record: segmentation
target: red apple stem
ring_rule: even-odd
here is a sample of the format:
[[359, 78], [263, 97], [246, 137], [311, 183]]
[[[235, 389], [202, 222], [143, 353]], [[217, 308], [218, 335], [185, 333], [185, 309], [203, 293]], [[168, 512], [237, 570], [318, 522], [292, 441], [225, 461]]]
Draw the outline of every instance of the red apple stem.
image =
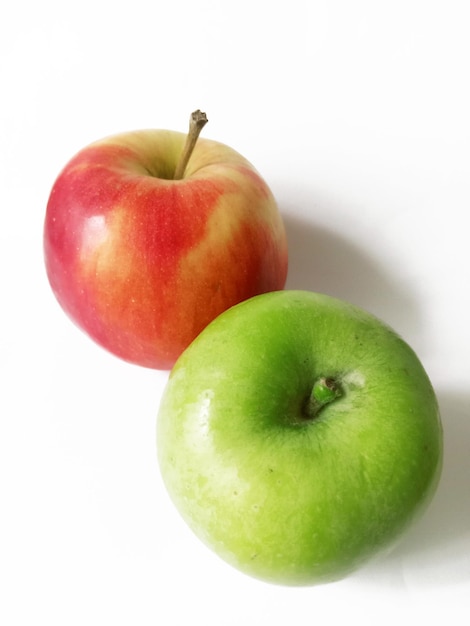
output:
[[191, 114], [190, 119], [189, 130], [184, 147], [176, 167], [173, 179], [178, 180], [182, 179], [187, 165], [202, 129], [208, 121], [206, 113], [196, 110]]

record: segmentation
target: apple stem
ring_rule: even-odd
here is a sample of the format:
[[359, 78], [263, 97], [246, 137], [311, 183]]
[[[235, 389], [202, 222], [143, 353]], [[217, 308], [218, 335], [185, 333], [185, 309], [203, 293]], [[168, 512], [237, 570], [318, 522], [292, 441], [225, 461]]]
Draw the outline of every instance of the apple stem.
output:
[[182, 179], [187, 165], [202, 129], [208, 121], [206, 113], [196, 110], [191, 114], [190, 119], [189, 130], [184, 147], [176, 167], [173, 179], [178, 180]]
[[331, 377], [325, 377], [323, 376], [314, 383], [313, 388], [306, 407], [306, 413], [309, 419], [314, 419], [324, 407], [343, 395], [343, 393], [338, 381]]

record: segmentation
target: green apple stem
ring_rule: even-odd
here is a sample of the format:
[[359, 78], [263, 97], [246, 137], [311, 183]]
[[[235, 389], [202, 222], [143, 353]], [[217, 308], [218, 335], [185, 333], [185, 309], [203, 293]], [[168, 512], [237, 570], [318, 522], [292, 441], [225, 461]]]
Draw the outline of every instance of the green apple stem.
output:
[[313, 388], [306, 407], [306, 414], [308, 419], [314, 419], [324, 407], [343, 395], [343, 392], [339, 383], [335, 378], [322, 376], [314, 383]]
[[178, 180], [182, 179], [187, 165], [202, 129], [208, 121], [206, 113], [196, 110], [190, 115], [190, 121], [189, 130], [184, 147], [176, 167], [173, 179]]

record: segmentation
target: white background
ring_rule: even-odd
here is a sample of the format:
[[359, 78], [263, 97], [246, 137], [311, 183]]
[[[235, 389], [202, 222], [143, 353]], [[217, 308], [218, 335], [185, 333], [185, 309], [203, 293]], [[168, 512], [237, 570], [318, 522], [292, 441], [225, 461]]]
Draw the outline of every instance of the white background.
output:
[[[1, 270], [0, 381], [0, 620], [2, 624], [94, 625], [271, 624], [423, 624], [440, 619], [452, 625], [468, 624], [470, 613], [470, 421], [469, 241], [467, 216], [470, 202], [470, 21], [467, 1], [396, 0], [392, 2], [332, 0], [249, 1], [119, 0], [68, 2], [20, 0], [0, 8], [0, 266]], [[200, 544], [181, 521], [162, 487], [155, 454], [155, 417], [167, 375], [122, 363], [93, 344], [63, 314], [47, 285], [42, 258], [42, 227], [49, 190], [61, 167], [81, 146], [114, 132], [151, 127], [186, 130], [189, 113], [196, 107], [206, 111], [210, 120], [203, 135], [231, 145], [252, 161], [272, 188], [286, 222], [291, 252], [288, 286], [322, 291], [353, 301], [388, 321], [416, 349], [436, 387], [446, 436], [443, 478], [431, 507], [393, 553], [339, 583], [297, 590], [264, 584], [236, 572]]]

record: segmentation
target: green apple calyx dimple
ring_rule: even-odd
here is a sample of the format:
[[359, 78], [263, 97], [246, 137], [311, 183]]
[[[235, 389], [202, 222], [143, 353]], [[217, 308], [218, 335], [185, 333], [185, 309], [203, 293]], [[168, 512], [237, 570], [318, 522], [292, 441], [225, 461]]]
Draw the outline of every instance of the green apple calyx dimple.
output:
[[305, 409], [306, 417], [310, 420], [316, 418], [321, 410], [326, 406], [343, 395], [343, 390], [338, 380], [332, 377], [321, 376], [314, 384]]

